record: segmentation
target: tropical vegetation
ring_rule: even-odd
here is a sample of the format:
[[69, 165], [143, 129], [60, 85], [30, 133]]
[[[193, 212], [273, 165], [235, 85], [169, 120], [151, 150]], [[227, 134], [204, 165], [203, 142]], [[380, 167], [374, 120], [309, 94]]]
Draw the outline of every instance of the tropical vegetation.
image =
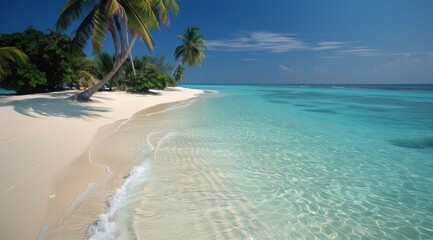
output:
[[143, 93], [148, 92], [152, 88], [164, 89], [165, 87], [172, 86], [176, 86], [175, 80], [168, 74], [161, 71], [154, 65], [146, 65], [140, 69], [136, 75], [129, 75], [128, 82], [128, 91], [136, 93]]
[[[153, 29], [160, 29], [161, 25], [170, 26], [169, 17], [169, 13], [178, 14], [178, 6], [175, 0], [72, 0], [68, 0], [62, 10], [56, 25], [56, 29], [62, 31], [66, 30], [73, 22], [80, 22], [72, 40], [72, 49], [82, 49], [90, 39], [95, 53], [100, 53], [107, 34], [111, 35], [115, 49], [116, 61], [112, 70], [107, 73], [99, 82], [73, 97], [72, 100], [88, 100], [96, 91], [104, 86], [115, 74], [130, 55], [133, 46], [136, 40], [140, 37], [144, 42], [148, 49], [152, 52], [154, 43], [150, 31]], [[129, 34], [132, 34], [132, 41], [128, 41]]]
[[174, 78], [176, 82], [179, 81], [180, 81], [185, 77], [184, 74], [185, 68], [182, 66], [181, 65], [177, 66], [174, 70], [173, 74], [173, 78]]
[[176, 71], [183, 71], [179, 67], [184, 64], [186, 64], [189, 66], [201, 65], [202, 62], [205, 57], [204, 50], [207, 50], [207, 47], [204, 41], [205, 36], [199, 33], [200, 29], [196, 26], [188, 27], [185, 31], [183, 35], [177, 35], [182, 40], [182, 44], [177, 47], [174, 54], [177, 63], [173, 71], [173, 76]]
[[[131, 66], [132, 61], [126, 61], [113, 77], [105, 86], [110, 90], [128, 90], [129, 92], [140, 93], [148, 92], [151, 88], [163, 89], [169, 86], [176, 86], [176, 82], [169, 74], [172, 68], [173, 67], [165, 62], [165, 56], [161, 55], [151, 56], [134, 57], [133, 61], [135, 66]], [[93, 72], [96, 78], [100, 78], [112, 69], [115, 63], [115, 57], [105, 52], [99, 54], [95, 64], [96, 68]]]
[[[97, 57], [95, 61], [95, 68], [94, 72], [96, 76], [96, 79], [102, 79], [105, 75], [109, 73], [114, 67], [116, 59], [116, 55], [112, 55], [106, 52], [101, 52]], [[124, 85], [122, 80], [123, 76], [119, 70], [113, 77], [110, 82], [109, 81], [106, 85], [110, 91], [114, 89], [112, 88], [119, 90], [125, 90]], [[91, 76], [89, 76], [90, 83], [92, 84], [87, 87], [92, 87], [93, 85], [97, 83], [97, 82], [98, 81], [94, 82], [95, 78]]]
[[3, 88], [15, 90], [19, 94], [23, 94], [61, 90], [66, 86], [70, 86], [75, 85], [79, 78], [78, 72], [82, 70], [88, 70], [90, 63], [83, 52], [78, 51], [73, 56], [69, 54], [69, 49], [71, 45], [71, 40], [68, 36], [52, 31], [46, 34], [36, 30], [30, 26], [24, 32], [0, 35], [0, 46], [12, 46], [22, 51], [28, 58], [27, 62], [9, 62], [4, 70], [4, 76], [0, 83]]
[[[175, 0], [67, 0], [55, 25], [57, 32], [50, 30], [46, 33], [41, 32], [30, 26], [24, 32], [0, 35], [0, 87], [14, 90], [19, 94], [23, 94], [54, 91], [69, 89], [84, 89], [84, 91], [73, 96], [71, 100], [88, 100], [98, 89], [109, 90], [127, 90], [131, 92], [147, 92], [153, 88], [163, 89], [168, 86], [174, 86], [185, 77], [185, 66], [200, 66], [205, 56], [206, 46], [204, 42], [204, 35], [199, 34], [199, 27], [190, 27], [186, 29], [184, 34], [177, 36], [182, 40], [182, 44], [176, 48], [174, 55], [176, 62], [174, 67], [166, 62], [166, 58], [162, 55], [150, 56], [131, 56], [132, 47], [137, 39], [142, 39], [149, 51], [153, 51], [154, 42], [150, 30], [160, 29], [162, 25], [170, 28], [169, 13], [176, 15], [179, 9]], [[103, 51], [103, 44], [107, 36], [111, 36], [114, 47], [114, 55]], [[84, 54], [83, 49], [90, 41], [95, 59], [90, 59]], [[59, 32], [67, 30], [74, 22], [79, 24], [74, 32], [72, 38]]]
[[[160, 71], [166, 73], [170, 73], [173, 68], [174, 67], [166, 62], [166, 57], [163, 55], [156, 55], [154, 56], [144, 56], [140, 57], [138, 56], [134, 57], [133, 61], [135, 66], [135, 69], [138, 71], [147, 65], [152, 65], [156, 67]], [[132, 69], [130, 65], [131, 62], [128, 61], [123, 64], [126, 65], [125, 69], [128, 73], [132, 73], [131, 69]]]
[[11, 62], [15, 62], [16, 63], [21, 64], [25, 63], [28, 59], [27, 55], [18, 49], [13, 47], [0, 47], [0, 81], [5, 78], [6, 74], [7, 76], [6, 69]]

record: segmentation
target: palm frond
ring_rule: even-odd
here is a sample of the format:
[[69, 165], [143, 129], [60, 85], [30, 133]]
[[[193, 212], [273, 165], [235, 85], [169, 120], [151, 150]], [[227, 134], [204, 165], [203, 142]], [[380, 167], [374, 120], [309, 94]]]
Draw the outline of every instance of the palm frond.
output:
[[13, 61], [19, 63], [25, 63], [28, 59], [27, 55], [18, 49], [14, 47], [0, 47], [0, 59], [1, 63], [3, 63], [9, 60], [9, 61]]
[[152, 6], [146, 1], [140, 1], [138, 2], [134, 1], [122, 0], [122, 5], [126, 12], [128, 17], [127, 20], [127, 26], [128, 30], [137, 34], [142, 38], [145, 44], [150, 51], [152, 51], [154, 43], [153, 38], [147, 26], [154, 27], [158, 27], [158, 22], [152, 10]]
[[159, 21], [163, 23], [167, 28], [170, 28], [169, 12], [167, 11], [171, 11], [174, 15], [178, 15], [179, 8], [176, 1], [174, 0], [156, 0], [154, 7], [155, 11], [155, 15], [158, 17]]
[[118, 1], [114, 0], [110, 0], [106, 3], [107, 5], [103, 8], [107, 9], [108, 16], [111, 17], [115, 16], [115, 15], [119, 14], [119, 12], [121, 8], [121, 6]]
[[176, 61], [180, 59], [184, 53], [185, 51], [185, 46], [183, 45], [179, 45], [181, 46], [176, 47], [174, 57], [175, 55], [175, 59]]
[[171, 11], [175, 16], [179, 13], [179, 7], [176, 1], [177, 0], [160, 0], [158, 1], [162, 1], [166, 8], [167, 9]]
[[106, 35], [106, 33], [108, 30], [110, 22], [110, 18], [108, 15], [107, 9], [102, 7], [98, 7], [94, 15], [93, 25], [92, 38], [92, 47], [94, 52], [98, 53], [102, 51], [102, 46], [104, 42]]
[[100, 72], [104, 75], [110, 71], [114, 66], [115, 63], [112, 56], [108, 53], [107, 52], [103, 52], [98, 55], [97, 63], [97, 67]]
[[157, 17], [159, 22], [162, 22], [165, 26], [170, 27], [170, 23], [167, 11], [165, 6], [162, 1], [163, 0], [157, 0], [154, 6], [153, 7], [155, 14]]
[[5, 76], [5, 69], [4, 69], [8, 63], [10, 61], [18, 63], [24, 63], [28, 61], [28, 56], [24, 53], [18, 49], [13, 47], [1, 47], [0, 50], [0, 79], [4, 78]]
[[97, 1], [93, 0], [68, 0], [62, 9], [62, 10], [58, 19], [55, 25], [55, 29], [59, 31], [63, 31], [67, 29], [74, 21], [78, 21], [82, 16], [86, 16], [93, 9], [97, 3]]
[[109, 27], [109, 31], [111, 35], [114, 47], [115, 53], [115, 58], [118, 59], [119, 57], [119, 41], [117, 37], [117, 33], [115, 28], [114, 25], [116, 25], [112, 22], [110, 22]]
[[177, 35], [182, 40], [183, 44], [177, 47], [174, 54], [176, 60], [181, 62], [183, 64], [187, 64], [188, 66], [201, 65], [202, 61], [205, 57], [204, 50], [207, 50], [207, 47], [204, 41], [205, 36], [198, 33], [200, 28], [196, 27], [188, 27], [183, 35]]
[[97, 10], [96, 6], [94, 9], [92, 9], [80, 24], [74, 33], [74, 36], [72, 40], [71, 47], [71, 51], [74, 52], [74, 51], [79, 49], [83, 49], [92, 35], [93, 28], [94, 24], [94, 17], [95, 13]]
[[[121, 21], [120, 21], [119, 17], [121, 17], [121, 14], [119, 15], [120, 14], [113, 16], [115, 26], [120, 39], [120, 45], [122, 52], [121, 50], [122, 54], [126, 49], [127, 44], [125, 39], [124, 34], [122, 27]], [[121, 11], [123, 11], [123, 9], [124, 8], [119, 8], [122, 9]], [[126, 33], [128, 32], [126, 31], [125, 31]]]

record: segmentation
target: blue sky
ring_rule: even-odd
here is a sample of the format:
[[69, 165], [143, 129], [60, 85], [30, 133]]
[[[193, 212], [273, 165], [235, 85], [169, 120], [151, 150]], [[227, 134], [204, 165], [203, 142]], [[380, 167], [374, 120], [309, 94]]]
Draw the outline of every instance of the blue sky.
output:
[[[174, 48], [181, 42], [175, 37], [187, 27], [193, 25], [199, 26], [206, 39], [209, 49], [206, 53], [207, 57], [201, 67], [187, 69], [185, 83], [257, 84], [328, 83], [433, 83], [433, 0], [306, 0], [270, 0], [266, 1], [250, 0], [225, 0], [215, 1], [193, 0], [179, 0], [180, 11], [179, 16], [171, 18], [172, 29], [153, 32], [156, 44], [154, 53], [148, 53], [143, 43], [138, 42], [133, 50], [134, 55], [164, 54], [174, 64], [173, 54]], [[2, 3], [2, 13], [0, 17], [0, 33], [9, 33], [23, 30], [30, 24], [43, 31], [53, 27], [64, 1], [43, 0], [37, 1], [21, 0]], [[113, 51], [108, 41], [105, 49]]]

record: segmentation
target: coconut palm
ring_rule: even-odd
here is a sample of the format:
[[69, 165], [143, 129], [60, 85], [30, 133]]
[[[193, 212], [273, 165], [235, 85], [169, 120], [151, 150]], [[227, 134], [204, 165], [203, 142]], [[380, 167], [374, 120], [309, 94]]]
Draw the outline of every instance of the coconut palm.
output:
[[184, 78], [184, 74], [185, 68], [181, 65], [179, 65], [175, 70], [173, 75], [173, 79], [174, 78], [176, 82], [182, 80]]
[[102, 77], [107, 74], [110, 70], [114, 68], [115, 62], [115, 60], [112, 55], [106, 52], [103, 52], [99, 54], [97, 59], [96, 60], [96, 67], [99, 74], [98, 75], [100, 74], [100, 77]]
[[[168, 10], [177, 15], [178, 10], [178, 6], [175, 0], [67, 0], [62, 10], [56, 25], [56, 29], [62, 31], [66, 30], [72, 23], [78, 21], [83, 18], [75, 32], [72, 42], [72, 49], [83, 48], [91, 39], [93, 51], [100, 54], [107, 33], [111, 34], [115, 48], [115, 53], [119, 54], [113, 69], [106, 74], [97, 84], [70, 98], [76, 100], [88, 100], [92, 95], [109, 81], [130, 55], [133, 46], [135, 42], [139, 37], [143, 40], [149, 51], [152, 51], [154, 42], [150, 32], [151, 29], [160, 29], [161, 24], [169, 27]], [[131, 42], [125, 41], [126, 37], [125, 33], [133, 36]], [[121, 54], [118, 53], [121, 48]]]
[[197, 27], [193, 26], [194, 27], [188, 27], [183, 35], [177, 35], [182, 41], [183, 43], [175, 49], [174, 55], [177, 62], [172, 74], [173, 75], [180, 65], [187, 64], [188, 66], [201, 65], [202, 61], [205, 57], [204, 50], [207, 50], [207, 47], [204, 41], [205, 36], [197, 33], [201, 30]]
[[18, 49], [13, 47], [1, 47], [0, 50], [0, 80], [4, 78], [6, 74], [6, 72], [4, 68], [6, 67], [9, 61], [20, 63], [25, 63], [28, 59], [27, 55]]
[[[95, 62], [97, 75], [100, 80], [102, 78], [114, 67], [115, 63], [115, 57], [110, 54], [106, 52], [103, 52], [98, 55], [98, 57]], [[110, 90], [114, 87], [117, 89], [122, 88], [122, 81], [120, 81], [120, 77], [124, 75], [123, 71], [119, 70], [107, 84], [107, 85]], [[125, 67], [124, 65], [123, 68]]]

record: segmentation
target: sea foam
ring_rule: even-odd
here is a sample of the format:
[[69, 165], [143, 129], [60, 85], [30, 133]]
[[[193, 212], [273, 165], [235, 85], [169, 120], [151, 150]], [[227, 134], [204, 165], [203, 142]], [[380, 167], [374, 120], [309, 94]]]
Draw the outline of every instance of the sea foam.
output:
[[120, 234], [125, 234], [120, 232], [122, 230], [116, 226], [118, 225], [116, 219], [118, 216], [118, 210], [123, 208], [129, 203], [128, 199], [128, 192], [136, 185], [141, 183], [145, 181], [145, 177], [148, 161], [144, 161], [139, 165], [134, 167], [129, 175], [121, 187], [117, 189], [115, 194], [110, 198], [109, 203], [109, 207], [106, 212], [100, 214], [99, 218], [96, 223], [89, 227], [88, 232], [89, 239], [96, 239], [94, 240], [103, 239], [117, 239]]
[[[154, 146], [150, 143], [150, 138], [160, 132], [155, 132], [147, 135], [146, 139], [143, 144], [138, 143], [141, 154], [143, 159], [137, 166], [133, 167], [130, 173], [125, 179], [124, 183], [117, 189], [115, 194], [108, 200], [108, 208], [104, 213], [100, 214], [98, 220], [89, 227], [87, 234], [89, 239], [96, 240], [123, 239], [134, 233], [128, 232], [128, 220], [129, 216], [128, 211], [130, 205], [137, 197], [135, 193], [148, 181], [147, 174], [150, 169], [150, 160], [155, 150]], [[182, 101], [163, 110], [145, 115], [146, 117], [172, 110], [189, 106], [193, 101]], [[131, 120], [131, 118], [121, 124], [115, 131], [116, 132], [122, 130], [122, 126]], [[139, 118], [139, 116], [135, 116], [135, 118]], [[168, 136], [166, 135], [162, 139]]]
[[128, 206], [134, 196], [133, 192], [147, 181], [146, 173], [147, 173], [150, 167], [149, 160], [154, 149], [152, 145], [150, 144], [149, 139], [153, 134], [149, 134], [146, 139], [146, 146], [144, 150], [146, 153], [142, 162], [133, 168], [129, 174], [125, 179], [124, 183], [117, 189], [115, 194], [108, 200], [108, 208], [104, 213], [100, 214], [97, 221], [89, 227], [87, 234], [90, 239], [98, 240], [101, 239], [107, 240], [108, 239], [119, 239], [119, 237], [126, 235], [125, 228], [120, 227], [118, 223], [124, 223], [128, 216], [127, 212]]

